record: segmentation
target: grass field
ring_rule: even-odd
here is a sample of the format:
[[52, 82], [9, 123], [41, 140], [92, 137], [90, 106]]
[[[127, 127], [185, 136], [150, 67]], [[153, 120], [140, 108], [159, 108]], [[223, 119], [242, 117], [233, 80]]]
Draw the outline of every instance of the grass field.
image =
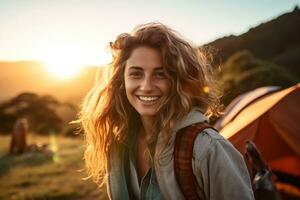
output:
[[45, 143], [49, 144], [49, 148], [55, 153], [53, 155], [37, 152], [26, 153], [21, 155], [12, 155], [8, 154], [10, 139], [8, 136], [0, 136], [0, 200], [46, 200], [50, 199], [57, 200], [85, 200], [106, 199], [105, 189], [100, 189], [90, 180], [82, 180], [86, 175], [84, 171], [83, 153], [84, 149], [82, 139], [80, 138], [70, 138], [50, 136], [43, 136], [29, 135], [28, 140], [28, 144], [39, 143]]

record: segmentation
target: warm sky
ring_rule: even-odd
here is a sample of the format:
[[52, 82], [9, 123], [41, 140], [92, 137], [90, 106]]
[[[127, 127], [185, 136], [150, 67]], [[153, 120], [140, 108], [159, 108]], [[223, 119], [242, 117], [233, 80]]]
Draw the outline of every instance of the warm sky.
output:
[[43, 60], [57, 62], [68, 60], [82, 64], [101, 64], [109, 61], [107, 46], [108, 42], [114, 40], [119, 33], [129, 32], [138, 24], [154, 21], [165, 23], [177, 31], [192, 43], [200, 45], [230, 34], [240, 34], [261, 23], [274, 18], [283, 13], [293, 10], [295, 5], [300, 5], [300, 0], [253, 0], [249, 1], [235, 0], [155, 0], [148, 1], [135, 0], [65, 0], [0, 0], [0, 60]]

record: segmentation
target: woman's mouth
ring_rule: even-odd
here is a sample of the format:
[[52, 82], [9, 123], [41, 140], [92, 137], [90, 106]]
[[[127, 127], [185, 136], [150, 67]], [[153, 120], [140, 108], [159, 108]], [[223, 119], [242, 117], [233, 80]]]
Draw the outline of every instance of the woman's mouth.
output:
[[160, 97], [161, 96], [147, 96], [137, 95], [138, 99], [144, 103], [153, 103], [157, 101]]

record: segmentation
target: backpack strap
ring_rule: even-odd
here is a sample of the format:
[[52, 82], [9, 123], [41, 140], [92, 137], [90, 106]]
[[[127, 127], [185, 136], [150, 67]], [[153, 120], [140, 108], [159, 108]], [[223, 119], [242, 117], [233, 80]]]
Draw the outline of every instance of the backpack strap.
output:
[[197, 136], [199, 134], [206, 128], [212, 128], [212, 126], [207, 123], [201, 122], [184, 128], [179, 130], [176, 135], [174, 151], [174, 166], [176, 178], [178, 184], [185, 198], [189, 200], [198, 200], [200, 199], [197, 193], [197, 181], [192, 168], [193, 151], [194, 143]]

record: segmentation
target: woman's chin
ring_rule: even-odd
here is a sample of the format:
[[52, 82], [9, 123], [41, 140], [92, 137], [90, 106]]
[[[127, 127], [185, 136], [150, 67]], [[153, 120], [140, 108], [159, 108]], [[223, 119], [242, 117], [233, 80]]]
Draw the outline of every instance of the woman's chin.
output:
[[142, 117], [149, 118], [154, 117], [157, 113], [156, 109], [144, 109], [142, 110], [138, 110], [139, 115]]

